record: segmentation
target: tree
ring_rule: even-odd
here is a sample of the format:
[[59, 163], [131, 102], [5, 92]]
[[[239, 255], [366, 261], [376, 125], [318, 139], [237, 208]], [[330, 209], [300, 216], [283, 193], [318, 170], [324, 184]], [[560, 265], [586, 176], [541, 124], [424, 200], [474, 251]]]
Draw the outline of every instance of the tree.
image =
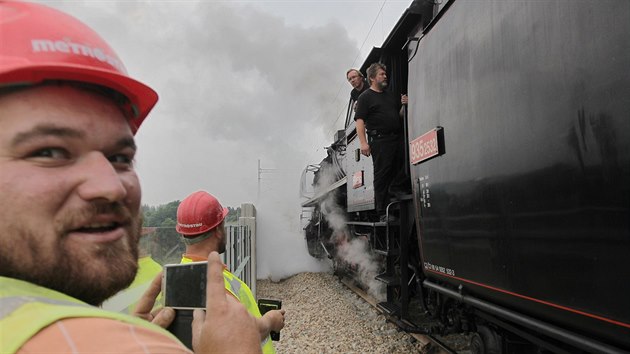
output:
[[156, 232], [150, 235], [151, 246], [150, 247], [152, 259], [161, 264], [166, 264], [179, 263], [181, 256], [185, 250], [185, 246], [175, 228], [176, 225], [177, 211], [180, 201], [174, 201], [164, 205], [156, 206], [142, 205], [143, 219], [143, 227], [156, 227]]

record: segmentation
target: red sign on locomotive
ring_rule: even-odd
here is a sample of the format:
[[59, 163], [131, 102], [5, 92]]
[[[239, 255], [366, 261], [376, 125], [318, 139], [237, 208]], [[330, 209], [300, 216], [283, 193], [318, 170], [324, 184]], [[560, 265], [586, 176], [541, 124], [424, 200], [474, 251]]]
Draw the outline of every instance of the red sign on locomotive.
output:
[[410, 142], [410, 160], [413, 165], [417, 164], [423, 161], [435, 156], [439, 154], [438, 141], [438, 136], [437, 129], [433, 129]]

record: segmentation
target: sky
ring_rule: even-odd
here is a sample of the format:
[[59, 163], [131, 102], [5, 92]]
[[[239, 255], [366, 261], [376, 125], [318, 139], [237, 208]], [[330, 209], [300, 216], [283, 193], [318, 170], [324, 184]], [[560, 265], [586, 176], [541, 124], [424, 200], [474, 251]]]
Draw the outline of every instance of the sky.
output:
[[[238, 207], [243, 203], [254, 203], [262, 219], [260, 250], [272, 252], [278, 249], [287, 249], [286, 237], [298, 247], [304, 242], [301, 238], [299, 197], [300, 175], [307, 164], [318, 163], [325, 157], [325, 146], [329, 145], [336, 130], [343, 129], [345, 110], [351, 88], [344, 78], [347, 68], [360, 66], [371, 49], [380, 46], [411, 1], [287, 1], [130, 1], [84, 1], [38, 0], [75, 16], [97, 31], [119, 55], [131, 76], [151, 86], [160, 96], [160, 100], [136, 135], [138, 150], [136, 166], [143, 188], [143, 204], [155, 206], [182, 199], [200, 188], [213, 194], [226, 206]], [[260, 257], [259, 275], [277, 278], [288, 262], [286, 257]], [[301, 264], [286, 273], [309, 269], [315, 264], [301, 251], [285, 255]], [[266, 171], [259, 175], [259, 166]]]

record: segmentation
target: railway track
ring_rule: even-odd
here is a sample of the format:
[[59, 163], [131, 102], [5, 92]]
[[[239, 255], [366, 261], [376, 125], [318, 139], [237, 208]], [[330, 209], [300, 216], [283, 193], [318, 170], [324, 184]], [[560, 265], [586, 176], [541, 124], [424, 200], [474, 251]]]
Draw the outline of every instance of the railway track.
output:
[[[450, 349], [447, 345], [437, 338], [431, 335], [414, 333], [406, 332], [421, 344], [421, 352], [428, 354], [460, 354], [467, 353], [467, 351], [457, 351]], [[377, 307], [377, 300], [362, 289], [353, 284], [352, 280], [345, 277], [341, 277], [340, 280], [343, 284], [367, 302], [380, 313], [384, 313]]]

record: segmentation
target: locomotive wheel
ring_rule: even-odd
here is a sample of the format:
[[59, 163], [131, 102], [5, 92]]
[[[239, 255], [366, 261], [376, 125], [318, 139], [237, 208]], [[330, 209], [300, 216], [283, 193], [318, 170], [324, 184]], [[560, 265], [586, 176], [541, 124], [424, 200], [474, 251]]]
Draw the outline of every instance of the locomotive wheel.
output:
[[477, 332], [471, 337], [470, 347], [471, 351], [476, 354], [503, 354], [502, 339], [498, 333], [492, 329], [486, 326], [477, 326]]
[[485, 352], [485, 347], [482, 339], [479, 333], [475, 333], [471, 338], [470, 343], [470, 349], [473, 354], [484, 354]]

